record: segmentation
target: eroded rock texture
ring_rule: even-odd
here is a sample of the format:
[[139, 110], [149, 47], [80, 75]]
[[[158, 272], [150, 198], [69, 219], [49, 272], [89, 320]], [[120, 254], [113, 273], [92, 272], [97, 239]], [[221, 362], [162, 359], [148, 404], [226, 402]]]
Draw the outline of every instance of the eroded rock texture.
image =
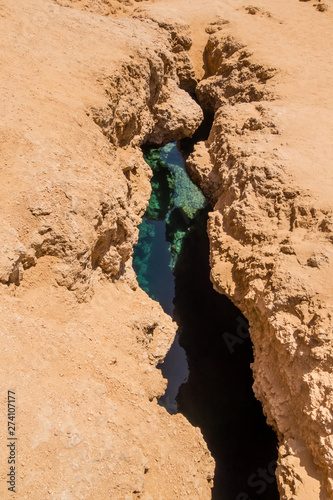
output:
[[211, 36], [206, 48], [207, 76], [198, 86], [198, 96], [203, 105], [212, 107], [215, 111], [215, 120], [208, 140], [197, 145], [187, 164], [188, 170], [214, 206], [208, 225], [211, 248], [211, 278], [217, 291], [229, 296], [249, 319], [255, 356], [253, 367], [255, 393], [262, 403], [268, 421], [278, 433], [280, 444], [277, 474], [281, 498], [333, 498], [332, 388], [332, 334], [330, 266], [333, 256], [332, 211], [316, 200], [297, 184], [290, 174], [290, 159], [283, 154], [279, 147], [286, 139], [279, 118], [282, 109], [287, 104], [276, 100], [274, 76], [276, 70], [257, 62], [244, 45], [223, 32]]
[[[156, 364], [163, 359], [175, 334], [175, 324], [138, 288], [131, 264], [132, 250], [150, 192], [150, 172], [138, 148], [143, 142], [162, 143], [192, 134], [203, 117], [200, 109], [183, 89], [193, 92], [198, 81], [197, 95], [202, 104], [217, 113], [208, 142], [198, 144], [188, 163], [189, 171], [215, 206], [210, 221], [212, 279], [217, 290], [230, 296], [248, 317], [255, 351], [255, 391], [280, 439], [278, 479], [282, 499], [333, 499], [331, 282], [332, 202], [325, 180], [332, 181], [327, 161], [332, 134], [331, 73], [327, 48], [332, 46], [331, 9], [318, 12], [312, 4], [285, 0], [258, 1], [258, 7], [217, 0], [203, 2], [108, 0], [1, 0], [0, 5], [1, 95], [0, 112], [1, 176], [0, 221], [1, 369], [1, 443], [6, 443], [6, 391], [16, 391], [19, 446], [16, 498], [53, 499], [111, 498], [117, 500], [210, 499], [214, 465], [200, 432], [179, 415], [170, 417], [155, 401], [166, 387]], [[2, 485], [7, 481], [6, 449], [2, 448], [0, 466]], [[262, 53], [264, 61], [252, 55]]]
[[[161, 144], [191, 135], [201, 123], [203, 115], [201, 109], [179, 85], [178, 66], [172, 52], [171, 35], [156, 23], [130, 20], [132, 27], [118, 26], [118, 37], [125, 31], [125, 38], [135, 26], [140, 33], [140, 27], [147, 38], [136, 45], [136, 52], [114, 64], [110, 75], [96, 77], [95, 85], [105, 97], [99, 101], [105, 106], [86, 106], [84, 118], [76, 117], [82, 127], [93, 120], [101, 128], [108, 141], [103, 141], [96, 130], [90, 144], [88, 135], [85, 144], [81, 140], [79, 154], [73, 161], [68, 160], [69, 156], [62, 152], [60, 145], [50, 153], [51, 167], [42, 164], [42, 150], [37, 157], [25, 158], [35, 164], [36, 188], [25, 196], [23, 208], [25, 220], [29, 220], [29, 228], [20, 238], [17, 231], [22, 231], [22, 221], [11, 226], [3, 222], [2, 229], [3, 253], [0, 270], [0, 280], [4, 283], [19, 283], [25, 269], [35, 265], [40, 256], [51, 255], [60, 258], [57, 281], [83, 298], [88, 290], [95, 270], [102, 271], [106, 276], [118, 278], [124, 274], [137, 238], [137, 228], [149, 197], [149, 169], [143, 159], [139, 146], [147, 142]], [[22, 140], [14, 133], [10, 136], [4, 131], [2, 136], [15, 147], [21, 141], [26, 141], [25, 148], [33, 149], [26, 134]], [[93, 153], [94, 143], [100, 151], [98, 160], [90, 166], [85, 158]], [[48, 168], [52, 168], [54, 175], [48, 175]], [[55, 15], [64, 11], [49, 11]]]
[[[0, 82], [2, 95], [0, 120], [1, 160], [0, 234], [1, 238], [0, 276], [1, 314], [1, 443], [8, 442], [4, 413], [8, 389], [16, 393], [18, 452], [16, 475], [17, 498], [51, 499], [133, 499], [174, 498], [210, 499], [214, 464], [199, 430], [192, 427], [181, 415], [171, 416], [157, 404], [157, 398], [165, 391], [166, 383], [156, 365], [163, 360], [173, 340], [176, 326], [160, 307], [139, 289], [131, 265], [131, 255], [138, 236], [137, 227], [148, 203], [151, 171], [144, 161], [139, 146], [145, 141], [165, 142], [193, 132], [202, 119], [201, 109], [180, 87], [170, 33], [152, 21], [129, 19], [124, 23], [41, 0], [2, 2], [0, 7], [2, 70]], [[7, 498], [7, 447], [1, 447], [1, 498]]]

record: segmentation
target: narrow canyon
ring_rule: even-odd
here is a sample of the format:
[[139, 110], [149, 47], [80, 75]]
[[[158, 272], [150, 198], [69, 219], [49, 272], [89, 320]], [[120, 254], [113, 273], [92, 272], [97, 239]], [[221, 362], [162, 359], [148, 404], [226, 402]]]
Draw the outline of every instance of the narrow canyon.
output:
[[333, 236], [332, 197], [333, 71], [331, 63], [333, 4], [291, 0], [259, 0], [252, 6], [240, 0], [16, 0], [0, 0], [1, 112], [0, 282], [1, 338], [0, 499], [221, 500], [333, 500], [333, 385], [332, 280]]

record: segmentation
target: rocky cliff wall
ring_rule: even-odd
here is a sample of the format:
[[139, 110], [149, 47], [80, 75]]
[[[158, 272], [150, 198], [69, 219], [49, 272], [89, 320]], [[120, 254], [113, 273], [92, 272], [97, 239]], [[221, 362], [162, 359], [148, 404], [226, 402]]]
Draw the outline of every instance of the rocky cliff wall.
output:
[[[280, 149], [290, 138], [284, 131], [280, 115], [289, 112], [288, 105], [278, 93], [280, 80], [275, 77], [279, 69], [260, 63], [246, 45], [233, 37], [231, 29], [211, 35], [205, 50], [205, 77], [198, 85], [197, 95], [203, 105], [215, 111], [214, 123], [208, 140], [197, 145], [187, 164], [188, 171], [214, 206], [208, 225], [211, 249], [211, 278], [217, 291], [227, 295], [249, 319], [255, 358], [253, 366], [255, 395], [262, 403], [268, 421], [277, 432], [280, 443], [277, 476], [282, 499], [300, 498], [333, 498], [332, 388], [332, 328], [330, 286], [333, 235], [332, 212], [298, 185], [291, 173], [295, 167]], [[241, 339], [235, 337], [234, 348]]]
[[[3, 239], [9, 241], [4, 246], [0, 267], [0, 281], [5, 284], [14, 283], [18, 285], [22, 279], [24, 270], [36, 264], [38, 258], [47, 255], [59, 257], [62, 262], [58, 270], [58, 282], [77, 292], [84, 299], [93, 275], [101, 271], [107, 276], [119, 278], [124, 273], [137, 237], [137, 226], [144, 211], [149, 197], [149, 169], [143, 160], [141, 151], [137, 146], [150, 142], [161, 144], [191, 135], [200, 124], [203, 116], [201, 109], [180, 86], [177, 70], [180, 66], [174, 58], [172, 38], [168, 31], [149, 19], [130, 21], [138, 30], [150, 35], [135, 47], [136, 52], [114, 65], [110, 74], [97, 76], [95, 83], [101, 93], [103, 106], [86, 106], [79, 126], [93, 128], [93, 120], [100, 128], [109, 141], [103, 141], [97, 130], [80, 143], [79, 157], [76, 165], [70, 164], [63, 156], [61, 151], [52, 151], [54, 165], [42, 164], [42, 156], [25, 160], [33, 162], [36, 187], [23, 201], [24, 218], [29, 224], [29, 229], [21, 236], [23, 220], [19, 220], [11, 225], [5, 220], [2, 225]], [[82, 156], [92, 154], [94, 147], [100, 148], [100, 164], [90, 167]], [[178, 45], [177, 54], [185, 52], [191, 44], [187, 36], [177, 37]], [[13, 132], [11, 139], [5, 131], [3, 138], [14, 146], [20, 141]], [[26, 141], [24, 152], [34, 146]], [[129, 28], [120, 26], [118, 36]], [[50, 167], [54, 172], [54, 176], [49, 173]]]
[[[325, 17], [314, 23], [312, 5], [270, 0], [273, 14], [264, 9], [211, 1], [208, 10], [199, 2], [155, 2], [152, 10], [140, 9], [127, 19], [120, 15], [133, 10], [133, 1], [87, 1], [3, 0], [0, 4], [2, 70], [1, 79], [1, 238], [0, 283], [2, 323], [1, 394], [13, 389], [17, 395], [20, 452], [17, 472], [18, 498], [112, 498], [117, 499], [188, 498], [209, 499], [214, 465], [200, 433], [179, 415], [171, 417], [155, 401], [166, 385], [155, 365], [163, 359], [173, 339], [176, 325], [138, 288], [131, 267], [131, 252], [137, 238], [137, 228], [148, 201], [150, 173], [137, 146], [147, 141], [163, 143], [192, 133], [202, 118], [201, 110], [181, 89], [193, 90], [196, 80], [188, 55], [191, 43], [188, 29], [181, 23], [172, 23], [165, 12], [190, 16], [195, 40], [196, 68], [201, 68], [204, 20], [212, 19], [205, 31], [213, 34], [204, 53], [205, 75], [196, 92], [203, 105], [215, 110], [215, 122], [208, 142], [198, 144], [187, 167], [215, 208], [210, 221], [212, 279], [217, 290], [230, 296], [249, 319], [255, 352], [255, 392], [280, 439], [278, 478], [282, 498], [332, 499], [332, 388], [330, 313], [332, 291], [330, 266], [332, 235], [331, 209], [325, 185], [316, 183], [312, 172], [313, 164], [322, 178], [322, 155], [317, 146], [310, 157], [306, 142], [306, 123], [296, 123], [302, 115], [317, 125], [311, 132], [325, 152], [323, 138], [328, 137], [329, 111], [318, 103], [329, 75], [325, 49], [329, 34]], [[235, 25], [214, 14], [226, 14], [241, 21], [245, 38], [260, 36], [261, 45], [269, 45], [272, 38], [280, 49], [261, 62], [243, 40], [239, 42]], [[281, 58], [289, 58], [291, 37], [296, 56], [281, 70]], [[1, 476], [3, 485], [7, 474], [5, 451], [2, 447]], [[7, 437], [5, 412], [1, 412], [1, 442]], [[313, 111], [299, 107], [299, 100], [314, 103]], [[314, 52], [307, 46], [310, 18]], [[311, 69], [311, 86], [304, 84], [308, 64]], [[301, 35], [287, 19], [296, 17]], [[100, 15], [119, 15], [117, 21]], [[319, 184], [323, 200], [317, 198]], [[295, 144], [296, 134], [304, 140]]]
[[[139, 144], [150, 139], [162, 142], [192, 133], [203, 117], [200, 107], [180, 88], [170, 33], [152, 21], [135, 19], [116, 21], [78, 10], [63, 8], [53, 2], [19, 0], [2, 2], [0, 8], [1, 37], [0, 50], [4, 61], [0, 82], [2, 96], [0, 120], [1, 158], [0, 236], [1, 240], [0, 278], [1, 312], [1, 443], [7, 440], [6, 399], [8, 389], [16, 393], [17, 448], [15, 478], [17, 498], [56, 499], [109, 498], [116, 499], [189, 498], [210, 499], [214, 464], [199, 430], [192, 428], [182, 415], [170, 416], [156, 401], [167, 385], [156, 365], [163, 360], [173, 340], [176, 326], [160, 307], [138, 288], [131, 264], [131, 254], [138, 235], [137, 227], [146, 208], [150, 193], [150, 170], [143, 160]], [[12, 495], [6, 488], [8, 470], [7, 447], [2, 445], [0, 462], [1, 499]]]

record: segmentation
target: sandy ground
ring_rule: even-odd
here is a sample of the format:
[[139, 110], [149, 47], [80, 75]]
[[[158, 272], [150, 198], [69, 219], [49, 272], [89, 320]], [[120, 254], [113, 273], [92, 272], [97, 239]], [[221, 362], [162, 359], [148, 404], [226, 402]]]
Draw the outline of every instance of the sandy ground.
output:
[[[328, 0], [328, 11], [320, 13], [312, 3], [295, 0], [257, 0], [253, 16], [242, 1], [213, 0], [136, 2], [85, 0], [0, 0], [0, 94], [1, 195], [0, 199], [2, 348], [1, 357], [1, 406], [5, 407], [6, 391], [12, 386], [18, 393], [18, 426], [20, 438], [17, 498], [69, 500], [79, 498], [97, 498], [157, 500], [209, 498], [213, 464], [199, 431], [180, 416], [171, 417], [155, 403], [165, 384], [154, 364], [166, 354], [176, 329], [159, 307], [133, 285], [133, 277], [121, 281], [105, 279], [99, 268], [87, 275], [66, 263], [74, 247], [79, 259], [96, 245], [96, 232], [108, 201], [110, 208], [110, 227], [130, 219], [131, 246], [136, 238], [135, 230], [149, 195], [148, 174], [143, 169], [133, 185], [134, 202], [127, 208], [128, 184], [121, 166], [138, 153], [133, 150], [116, 151], [91, 118], [91, 109], [109, 108], [105, 82], [125, 63], [130, 66], [148, 47], [156, 52], [167, 44], [167, 36], [153, 23], [144, 23], [130, 17], [136, 9], [143, 9], [161, 18], [189, 24], [193, 45], [189, 53], [198, 79], [204, 77], [203, 52], [209, 36], [205, 29], [221, 18], [230, 22], [222, 25], [223, 32], [243, 42], [260, 63], [277, 69], [270, 86], [278, 97], [273, 103], [276, 124], [282, 133], [270, 138], [269, 149], [277, 147], [291, 185], [306, 193], [316, 206], [332, 211], [333, 101], [332, 84], [333, 4]], [[314, 276], [313, 270], [303, 270], [304, 278], [330, 305], [332, 294], [331, 265]], [[1, 446], [1, 498], [7, 498], [4, 486], [7, 472], [6, 449]], [[20, 276], [20, 286], [16, 286], [13, 265], [24, 254], [26, 271], [14, 269]], [[2, 441], [7, 438], [6, 415], [1, 409], [0, 429]], [[49, 231], [56, 238], [42, 247], [41, 238]], [[308, 247], [300, 245], [299, 255], [307, 258]], [[265, 152], [264, 137], [259, 147]], [[318, 478], [312, 490], [318, 492]]]

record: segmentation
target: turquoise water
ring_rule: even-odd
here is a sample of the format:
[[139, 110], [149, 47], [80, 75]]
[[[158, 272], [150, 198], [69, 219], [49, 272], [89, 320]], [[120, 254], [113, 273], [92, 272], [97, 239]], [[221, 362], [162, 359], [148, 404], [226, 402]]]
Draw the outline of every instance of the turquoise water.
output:
[[153, 175], [151, 182], [152, 190], [148, 206], [139, 229], [139, 239], [134, 251], [133, 265], [140, 287], [148, 293], [151, 298], [160, 302], [166, 312], [172, 316], [172, 302], [174, 295], [173, 284], [173, 270], [181, 250], [184, 237], [191, 230], [196, 214], [206, 205], [206, 201], [200, 190], [190, 180], [185, 170], [183, 159], [174, 142], [156, 150], [152, 148], [144, 151], [144, 158], [152, 169]]
[[[175, 296], [174, 269], [181, 251], [185, 236], [193, 229], [195, 215], [206, 205], [206, 201], [199, 189], [191, 182], [185, 170], [183, 158], [177, 149], [176, 143], [171, 143], [162, 148], [144, 150], [145, 159], [152, 169], [153, 175], [151, 180], [152, 190], [148, 207], [139, 228], [139, 240], [134, 250], [133, 265], [140, 287], [147, 292], [151, 298], [158, 301], [166, 313], [173, 317], [174, 307], [173, 301]], [[185, 352], [179, 345], [178, 333], [174, 342], [161, 367], [163, 376], [168, 379], [167, 391], [160, 401], [171, 413], [177, 412], [176, 397], [180, 386], [188, 377], [188, 368]]]
[[[260, 403], [255, 399], [252, 389], [253, 380], [250, 365], [253, 361], [252, 345], [249, 334], [243, 337], [235, 352], [231, 352], [224, 340], [226, 332], [237, 337], [240, 324], [247, 328], [245, 319], [237, 308], [225, 297], [215, 291], [210, 280], [209, 251], [209, 242], [206, 228], [209, 209], [201, 193], [192, 183], [185, 172], [182, 158], [175, 144], [169, 144], [163, 148], [146, 150], [145, 157], [153, 171], [151, 199], [140, 228], [139, 240], [134, 251], [134, 266], [140, 286], [154, 299], [159, 301], [164, 310], [177, 321], [178, 331], [175, 340], [161, 367], [163, 375], [169, 381], [165, 395], [158, 401], [171, 413], [181, 412], [194, 426], [199, 426], [216, 463], [212, 500], [237, 500], [246, 499], [275, 500], [279, 498], [274, 472], [277, 456], [277, 439], [273, 431], [267, 426]], [[259, 478], [260, 471], [267, 471], [267, 482]]]

